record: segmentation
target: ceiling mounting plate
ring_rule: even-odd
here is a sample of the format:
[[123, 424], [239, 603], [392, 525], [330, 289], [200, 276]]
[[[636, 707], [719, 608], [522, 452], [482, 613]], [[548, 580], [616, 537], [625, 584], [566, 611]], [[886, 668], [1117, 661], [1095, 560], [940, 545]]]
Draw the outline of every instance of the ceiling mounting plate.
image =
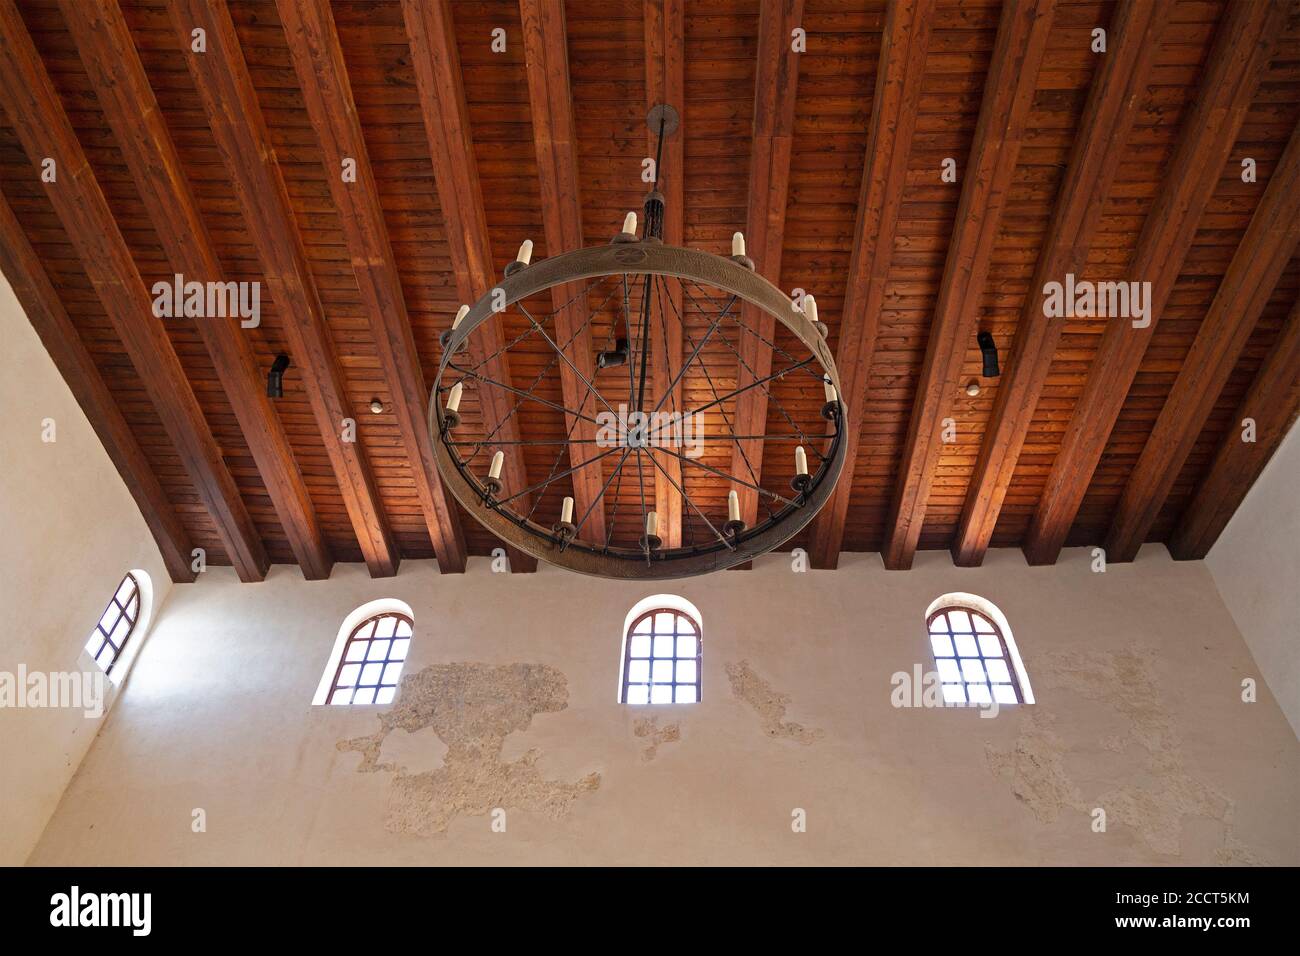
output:
[[680, 118], [678, 111], [669, 104], [659, 104], [651, 108], [647, 115], [646, 122], [648, 127], [652, 133], [658, 134], [662, 123], [664, 136], [670, 136], [679, 128]]

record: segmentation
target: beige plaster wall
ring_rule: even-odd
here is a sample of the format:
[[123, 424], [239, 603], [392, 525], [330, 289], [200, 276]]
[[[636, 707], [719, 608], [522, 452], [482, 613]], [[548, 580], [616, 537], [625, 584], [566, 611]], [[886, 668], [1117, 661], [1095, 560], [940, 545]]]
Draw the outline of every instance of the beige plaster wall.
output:
[[[1029, 568], [1016, 551], [993, 552], [982, 569], [955, 569], [946, 554], [922, 553], [912, 572], [885, 572], [876, 555], [847, 555], [839, 571], [793, 573], [789, 556], [768, 556], [751, 572], [729, 572], [657, 588], [571, 576], [545, 567], [535, 575], [493, 574], [481, 559], [463, 576], [439, 576], [428, 562], [406, 562], [395, 579], [371, 580], [361, 566], [338, 566], [329, 582], [304, 582], [295, 569], [276, 567], [262, 585], [240, 585], [228, 569], [210, 569], [197, 585], [176, 588], [117, 705], [29, 860], [36, 864], [516, 864], [549, 863], [1135, 864], [1300, 863], [1300, 749], [1202, 563], [1174, 563], [1161, 547], [1147, 546], [1135, 562], [1095, 574], [1087, 551], [1066, 551], [1056, 567]], [[931, 665], [922, 615], [933, 598], [958, 589], [995, 601], [1010, 620], [1039, 703], [984, 718], [976, 710], [894, 707], [891, 675]], [[699, 704], [632, 709], [615, 703], [622, 625], [628, 608], [657, 589], [679, 594], [699, 606], [704, 622], [703, 701]], [[360, 603], [396, 597], [413, 607], [416, 630], [407, 682], [393, 708], [338, 709], [309, 704], [343, 618]], [[1245, 677], [1259, 679], [1259, 702], [1242, 702]], [[1098, 807], [1106, 812], [1106, 832], [1093, 832]], [[793, 832], [796, 809], [805, 812], [806, 832]]]
[[[0, 605], [6, 612], [0, 643], [0, 671], [17, 678], [23, 665], [28, 673], [93, 671], [96, 665], [82, 650], [89, 635], [126, 570], [144, 569], [153, 581], [155, 609], [165, 600], [170, 586], [161, 558], [142, 517], [99, 441], [26, 318], [8, 283], [0, 276], [0, 446], [4, 452], [0, 478]], [[103, 719], [84, 717], [84, 710], [0, 706], [0, 864], [21, 864], [34, 845]], [[54, 442], [43, 441], [47, 419], [52, 420]], [[110, 683], [107, 705], [118, 696]]]

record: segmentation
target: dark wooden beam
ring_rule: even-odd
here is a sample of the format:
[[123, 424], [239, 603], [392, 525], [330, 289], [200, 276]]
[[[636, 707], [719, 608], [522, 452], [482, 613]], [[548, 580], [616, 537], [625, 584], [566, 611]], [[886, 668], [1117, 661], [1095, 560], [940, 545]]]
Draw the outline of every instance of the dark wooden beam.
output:
[[1160, 34], [1168, 18], [1169, 4], [1126, 0], [1113, 17], [1110, 49], [1099, 64], [1075, 138], [1076, 145], [1056, 199], [1054, 212], [1019, 319], [1014, 344], [997, 384], [996, 397], [952, 547], [953, 562], [962, 566], [978, 566], [986, 553], [1066, 322], [1065, 316], [1044, 316], [1042, 290], [1049, 281], [1063, 282], [1067, 274], [1081, 275], [1086, 265], [1090, 244], [1123, 154], [1118, 145], [1127, 141], [1136, 114], [1143, 106]]
[[907, 175], [907, 162], [916, 121], [936, 0], [896, 0], [888, 7], [874, 95], [853, 244], [839, 329], [836, 362], [844, 394], [846, 461], [833, 494], [813, 523], [810, 556], [815, 568], [837, 567], [854, 476], [878, 322], [891, 260], [894, 236]]
[[[396, 570], [398, 555], [367, 458], [360, 442], [343, 438], [344, 419], [356, 420], [335, 355], [322, 303], [308, 264], [307, 255], [230, 14], [223, 1], [179, 0], [170, 6], [174, 26], [216, 142], [229, 173], [264, 274], [280, 314], [295, 366], [301, 369], [317, 426], [358, 539], [374, 573], [391, 573]], [[426, 518], [441, 570], [459, 570], [465, 561], [454, 512], [422, 495]], [[206, 31], [207, 52], [193, 53], [189, 39], [196, 28]], [[450, 548], [448, 567], [444, 567], [444, 548]], [[419, 467], [412, 467], [420, 491]], [[394, 385], [395, 405], [400, 393]]]
[[[563, 4], [548, 0], [520, 0], [520, 10], [547, 253], [552, 256], [584, 246], [581, 198], [567, 51], [567, 33]], [[583, 443], [569, 446], [570, 467], [577, 467], [598, 455], [595, 425], [570, 413], [575, 411], [590, 417], [597, 411], [597, 400], [580, 380], [594, 381], [595, 369], [589, 322], [590, 307], [577, 282], [551, 289], [558, 343], [573, 341], [566, 351], [571, 361], [559, 364], [567, 431]], [[583, 529], [583, 537], [603, 544], [606, 533], [605, 504], [600, 493], [604, 478], [600, 465], [591, 465], [572, 473], [576, 515], [582, 515], [592, 508]]]
[[262, 580], [269, 564], [260, 537], [224, 461], [161, 320], [153, 318], [152, 300], [36, 49], [13, 0], [0, 0], [0, 101], [35, 168], [47, 157], [57, 162], [57, 181], [45, 183], [46, 192], [143, 384], [239, 576], [245, 581]]
[[1300, 124], [1268, 179], [1268, 185], [1211, 304], [1115, 510], [1105, 547], [1108, 562], [1131, 562], [1145, 540], [1272, 293], [1300, 241]]
[[[60, 5], [88, 75], [167, 257], [185, 281], [226, 282], [225, 276], [117, 0], [62, 0]], [[328, 578], [334, 560], [323, 536], [311, 499], [284, 429], [266, 393], [249, 332], [240, 327], [238, 316], [201, 318], [194, 323], [206, 347], [295, 556], [306, 579]]]
[[[1299, 300], [1289, 314], [1286, 324], [1240, 405], [1209, 470], [1199, 485], [1191, 502], [1182, 515], [1168, 544], [1169, 552], [1177, 560], [1195, 560], [1205, 558], [1248, 492], [1295, 422], [1300, 411], [1300, 304]], [[1254, 441], [1243, 441], [1240, 429], [1247, 418], [1255, 421]]]
[[192, 542], [189, 536], [66, 311], [41, 262], [4, 197], [0, 193], [0, 271], [6, 276], [23, 310], [95, 432], [136, 503], [158, 547], [170, 578], [177, 583], [191, 583], [196, 576], [191, 563]]
[[1136, 329], [1128, 319], [1108, 322], [1082, 393], [1066, 430], [1023, 545], [1027, 561], [1034, 566], [1055, 563], [1171, 293], [1204, 211], [1224, 170], [1256, 88], [1281, 31], [1284, 14], [1279, 4], [1237, 0], [1229, 9], [1220, 29], [1196, 104], [1183, 124], [1175, 154], [1141, 233], [1129, 271], [1132, 281], [1151, 281], [1150, 325]]
[[[322, 148], [326, 177], [340, 219], [361, 298], [367, 312], [381, 366], [392, 391], [395, 412], [410, 462], [424, 487], [420, 496], [437, 511], [448, 506], [437, 471], [435, 450], [427, 422], [428, 394], [391, 242], [332, 13], [326, 0], [278, 0], [277, 4], [308, 113]], [[511, 558], [512, 570], [531, 570], [535, 563], [526, 557], [521, 561]], [[350, 159], [355, 165], [355, 181], [344, 181], [342, 167]], [[448, 232], [457, 231], [460, 225], [448, 220]], [[518, 438], [513, 430], [502, 438]]]
[[[464, 304], [472, 304], [495, 285], [493, 261], [462, 80], [450, 6], [447, 0], [403, 0], [403, 12], [440, 209], [443, 215], [456, 291]], [[513, 381], [506, 354], [503, 323], [487, 322], [469, 339], [468, 350], [473, 363], [481, 363], [484, 375], [506, 385]], [[520, 440], [518, 421], [511, 413], [515, 403], [504, 389], [484, 387], [477, 390], [485, 433], [495, 433], [504, 443]], [[504, 444], [503, 480], [508, 494], [528, 487], [524, 456], [520, 445]], [[536, 569], [536, 559], [512, 548], [508, 549], [511, 571], [530, 572]], [[525, 511], [531, 506], [531, 495], [517, 499]]]
[[883, 556], [887, 569], [910, 569], [921, 532], [929, 495], [942, 447], [945, 418], [952, 415], [959, 383], [975, 342], [980, 304], [1029, 113], [1054, 14], [1055, 0], [1009, 0], [1003, 8], [971, 152], [962, 177], [963, 185], [946, 262], [896, 484]]
[[[679, 112], [680, 124], [677, 132], [664, 141], [658, 188], [665, 198], [664, 242], [678, 247], [684, 243], [685, 117], [685, 0], [643, 0], [645, 27], [646, 111], [659, 104], [669, 104]], [[683, 294], [680, 281], [662, 278], [662, 306], [652, 311], [651, 352], [654, 395], [664, 396], [683, 362], [682, 323], [676, 318], [683, 315]], [[655, 458], [660, 467], [655, 468], [655, 507], [665, 548], [681, 546], [683, 513], [681, 460], [663, 453]], [[683, 384], [678, 380], [664, 409], [682, 412]], [[657, 132], [647, 129], [648, 156], [653, 156], [658, 140]]]
[[[804, 0], [773, 0], [763, 4], [760, 11], [745, 238], [748, 256], [754, 260], [756, 271], [776, 284], [780, 284], [800, 54], [792, 50], [791, 32], [802, 23]], [[732, 426], [737, 435], [766, 435], [769, 400], [768, 387], [753, 385], [771, 375], [773, 355], [768, 343], [775, 342], [775, 318], [747, 302], [741, 307], [741, 320], [746, 329], [738, 331], [736, 389], [747, 389], [737, 398]], [[734, 441], [730, 473], [748, 484], [735, 483], [742, 518], [751, 528], [758, 519], [758, 493], [755, 486], [760, 486], [765, 442], [760, 437]]]

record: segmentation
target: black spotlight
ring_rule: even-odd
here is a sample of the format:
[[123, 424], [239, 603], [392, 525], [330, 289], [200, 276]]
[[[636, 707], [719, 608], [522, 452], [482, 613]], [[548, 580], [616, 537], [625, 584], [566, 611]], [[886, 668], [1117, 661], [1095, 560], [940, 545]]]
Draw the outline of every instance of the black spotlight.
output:
[[1000, 373], [997, 350], [991, 333], [981, 330], [977, 335], [977, 342], [981, 352], [983, 361], [982, 377], [987, 378], [998, 377]]
[[618, 338], [615, 343], [616, 349], [598, 352], [596, 356], [596, 363], [598, 368], [603, 369], [626, 365], [630, 354], [628, 339]]
[[282, 353], [276, 356], [267, 378], [267, 397], [272, 398], [281, 398], [283, 394], [283, 375], [290, 365], [290, 360], [288, 355]]

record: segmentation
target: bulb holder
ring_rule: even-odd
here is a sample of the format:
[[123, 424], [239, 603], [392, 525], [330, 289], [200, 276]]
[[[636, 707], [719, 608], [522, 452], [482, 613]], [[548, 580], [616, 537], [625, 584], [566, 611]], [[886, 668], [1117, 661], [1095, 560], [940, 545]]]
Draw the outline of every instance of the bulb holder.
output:
[[482, 483], [486, 499], [491, 499], [496, 497], [501, 493], [503, 486], [501, 479], [488, 476], [483, 479]]
[[603, 369], [623, 366], [627, 363], [630, 353], [629, 345], [627, 339], [616, 339], [616, 349], [598, 352], [596, 356], [596, 364], [598, 368]]
[[727, 257], [732, 261], [752, 272], [756, 269], [754, 261], [748, 255], [734, 255]]
[[723, 534], [734, 539], [746, 530], [747, 526], [746, 522], [741, 519], [732, 519], [725, 522], [722, 528]]
[[658, 534], [650, 535], [643, 534], [639, 540], [640, 546], [643, 550], [656, 551], [660, 549], [662, 545], [662, 539]]
[[560, 521], [553, 525], [552, 531], [562, 542], [566, 544], [576, 536], [577, 529], [575, 524], [571, 522]]
[[[439, 342], [444, 352], [450, 348], [453, 334], [452, 330], [448, 329], [439, 334]], [[467, 344], [467, 339], [462, 341], [455, 351], [459, 352], [464, 350]]]
[[812, 487], [812, 479], [810, 475], [806, 474], [796, 474], [791, 480], [790, 484], [792, 489], [800, 495], [799, 505], [803, 503], [802, 498]]
[[503, 276], [507, 278], [527, 268], [528, 264], [517, 260], [506, 264], [503, 270]]
[[825, 402], [821, 410], [821, 414], [823, 418], [829, 421], [839, 421], [842, 416], [842, 406], [839, 400]]
[[442, 418], [444, 429], [449, 431], [458, 427], [462, 421], [461, 415], [458, 411], [444, 408], [442, 412]]

